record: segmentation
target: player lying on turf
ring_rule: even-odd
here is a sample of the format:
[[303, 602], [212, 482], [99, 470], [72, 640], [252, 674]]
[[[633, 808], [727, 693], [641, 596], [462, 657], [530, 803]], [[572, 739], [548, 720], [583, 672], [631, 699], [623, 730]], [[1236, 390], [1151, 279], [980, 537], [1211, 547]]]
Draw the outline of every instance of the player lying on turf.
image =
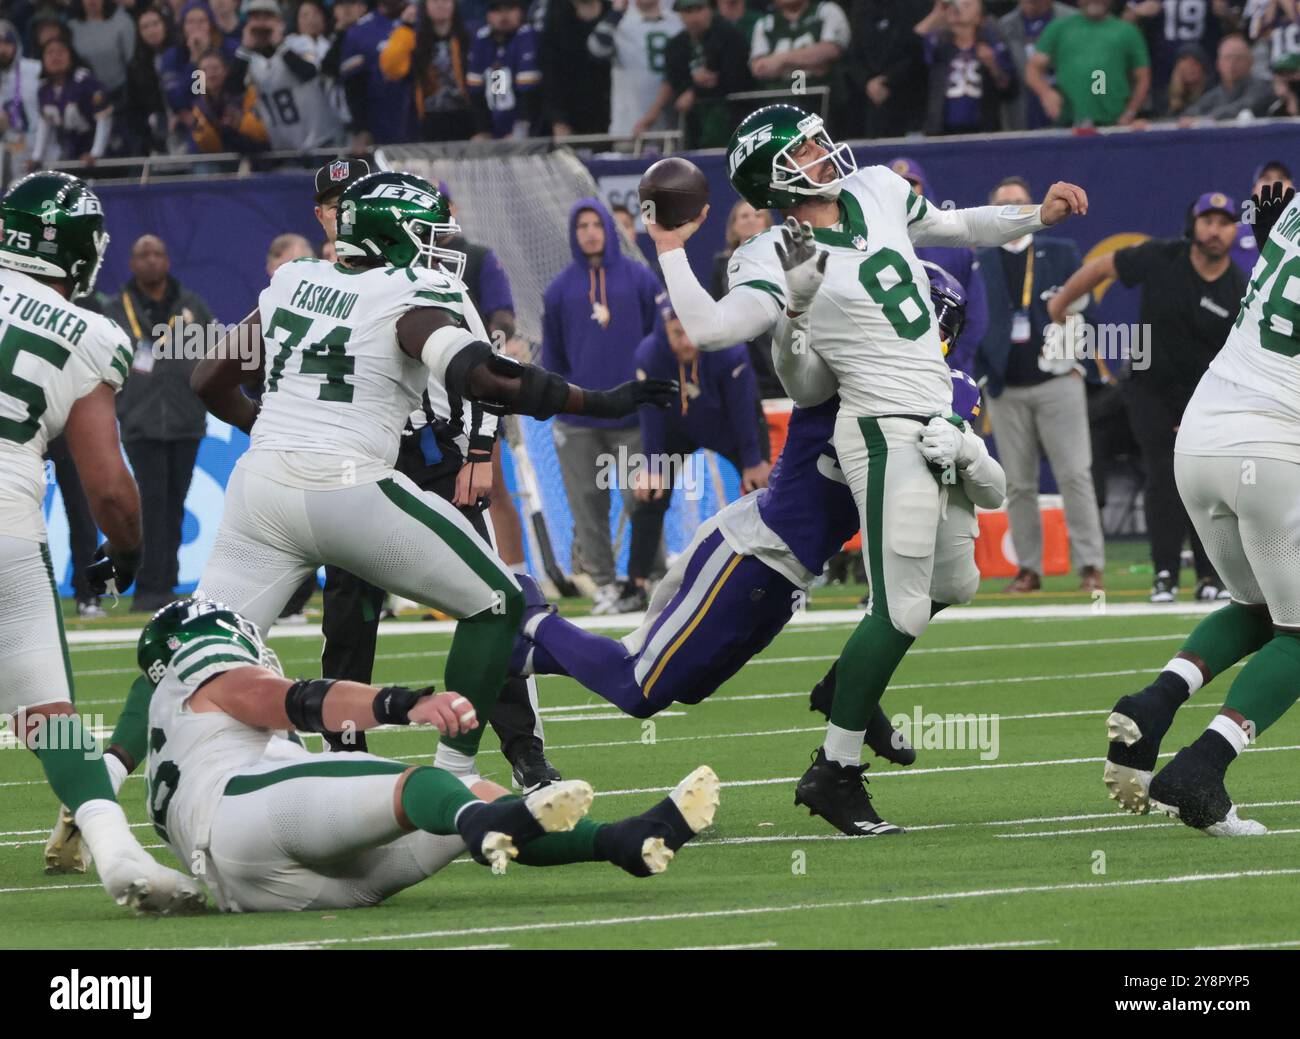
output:
[[[1233, 330], [1201, 380], [1183, 416], [1175, 447], [1175, 474], [1182, 501], [1233, 601], [1202, 620], [1158, 677], [1141, 692], [1121, 698], [1107, 721], [1109, 744], [1103, 778], [1112, 798], [1136, 814], [1157, 808], [1215, 837], [1266, 833], [1261, 823], [1240, 818], [1225, 785], [1226, 769], [1244, 748], [1276, 722], [1300, 696], [1300, 404], [1300, 200], [1278, 183], [1254, 196], [1256, 239], [1263, 245]], [[1251, 659], [1232, 682], [1223, 707], [1204, 732], [1153, 777], [1162, 741], [1178, 707], [1204, 684], [1253, 653]]]
[[202, 905], [203, 894], [190, 879], [155, 862], [134, 838], [115, 796], [108, 761], [73, 707], [73, 678], [49, 553], [42, 508], [46, 488], [44, 455], [49, 441], [63, 433], [82, 477], [93, 516], [108, 537], [88, 575], [96, 583], [113, 577], [122, 590], [131, 584], [141, 542], [139, 491], [121, 456], [114, 398], [125, 382], [132, 360], [132, 344], [114, 323], [71, 302], [92, 290], [108, 242], [100, 200], [80, 180], [63, 173], [36, 173], [13, 184], [0, 203], [0, 503], [0, 643], [4, 644], [0, 717], [12, 716], [14, 732], [39, 760], [50, 786], [65, 805], [46, 850], [47, 869], [60, 869], [63, 836], [79, 828], [96, 859], [102, 884], [116, 901], [145, 911], [174, 912]]
[[1086, 193], [1074, 185], [1053, 183], [1041, 205], [944, 209], [913, 193], [907, 181], [882, 165], [859, 169], [848, 146], [832, 141], [819, 118], [790, 105], [772, 105], [742, 119], [726, 149], [731, 184], [753, 207], [779, 209], [789, 223], [754, 236], [736, 249], [728, 265], [729, 292], [717, 301], [694, 279], [683, 247], [708, 213], [674, 230], [650, 222], [670, 299], [690, 338], [701, 350], [714, 349], [771, 332], [778, 374], [789, 388], [787, 371], [802, 365], [825, 367], [836, 378], [840, 402], [834, 436], [837, 456], [858, 508], [871, 593], [866, 615], [845, 645], [837, 665], [838, 690], [825, 737], [799, 785], [799, 799], [840, 828], [868, 819], [873, 833], [886, 832], [857, 782], [866, 727], [905, 652], [929, 624], [932, 609], [930, 591], [942, 510], [942, 490], [920, 445], [930, 419], [950, 407], [951, 385], [915, 246], [1000, 245], [1087, 211]]
[[[641, 403], [666, 406], [677, 394], [675, 381], [634, 381], [603, 391], [578, 388], [553, 373], [497, 354], [458, 274], [465, 255], [436, 246], [439, 237], [456, 229], [446, 200], [426, 181], [406, 173], [374, 173], [348, 186], [340, 197], [336, 265], [307, 257], [282, 265], [274, 274], [245, 330], [264, 344], [264, 385], [260, 408], [241, 392], [250, 374], [242, 357], [204, 360], [194, 375], [195, 386], [213, 414], [251, 433], [251, 448], [240, 458], [226, 488], [224, 516], [198, 586], [202, 595], [224, 602], [266, 631], [302, 580], [322, 564], [334, 565], [376, 586], [459, 618], [444, 677], [488, 719], [501, 690], [522, 611], [522, 596], [511, 572], [450, 502], [422, 490], [393, 467], [404, 422], [418, 404], [430, 376], [459, 397], [542, 419], [560, 413], [612, 417], [631, 415]], [[450, 735], [438, 744], [436, 764], [472, 776], [481, 729]]]
[[677, 849], [713, 822], [720, 782], [709, 767], [698, 767], [662, 801], [641, 815], [604, 825], [585, 819], [593, 793], [584, 781], [561, 781], [519, 800], [498, 785], [479, 779], [471, 785], [437, 767], [413, 766], [360, 752], [344, 756], [310, 753], [293, 735], [294, 730], [322, 733], [367, 730], [383, 724], [429, 724], [448, 737], [478, 727], [474, 706], [458, 694], [326, 680], [289, 681], [249, 620], [204, 598], [175, 601], [154, 615], [140, 636], [137, 661], [143, 672], [112, 741], [134, 758], [147, 754], [148, 808], [159, 835], [211, 892], [219, 908], [237, 912], [370, 906], [427, 878], [465, 852], [500, 873], [511, 860], [537, 867], [606, 860], [641, 878], [664, 871]]
[[[620, 641], [588, 632], [550, 610], [529, 578], [522, 581], [529, 604], [512, 666], [527, 673], [569, 675], [631, 715], [647, 718], [675, 702], [693, 704], [705, 699], [771, 642], [805, 601], [813, 580], [857, 528], [858, 516], [831, 443], [838, 400], [834, 397], [793, 411], [785, 445], [767, 488], [730, 504], [700, 527], [691, 545], [675, 562], [656, 590], [641, 626]], [[954, 404], [961, 420], [962, 455], [952, 465], [931, 588], [934, 611], [972, 599], [980, 578], [974, 562], [975, 504], [996, 508], [1005, 498], [1005, 475], [967, 424], [979, 414], [979, 390], [967, 375], [953, 371]], [[866, 742], [876, 754], [896, 763], [909, 764], [916, 757], [877, 705], [866, 732]], [[945, 342], [954, 341], [961, 328], [960, 287], [953, 303], [941, 306]], [[937, 268], [930, 276], [936, 297], [954, 298], [946, 274]], [[861, 765], [852, 778], [864, 795]], [[957, 433], [949, 421], [937, 421]]]

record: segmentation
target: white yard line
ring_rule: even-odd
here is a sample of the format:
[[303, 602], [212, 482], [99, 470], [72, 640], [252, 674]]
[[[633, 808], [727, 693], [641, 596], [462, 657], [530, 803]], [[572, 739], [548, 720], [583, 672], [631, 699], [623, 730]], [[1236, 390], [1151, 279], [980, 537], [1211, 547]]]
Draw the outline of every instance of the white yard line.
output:
[[779, 946], [775, 940], [766, 940], [757, 942], [733, 944], [703, 945], [676, 947], [672, 951], [724, 951], [747, 950], [775, 948]]
[[1059, 940], [1051, 939], [1043, 939], [1039, 940], [1030, 940], [1010, 941], [919, 947], [918, 951], [952, 951], [975, 950], [989, 950], [1046, 946], [1059, 944]]
[[952, 891], [825, 902], [813, 902], [642, 915], [496, 925], [483, 927], [429, 930], [377, 935], [344, 936], [241, 946], [206, 946], [193, 948], [240, 949], [286, 949], [425, 940], [429, 939], [626, 926], [691, 920], [736, 918], [827, 910], [850, 910], [886, 906], [1078, 891], [1088, 892], [1150, 886], [1229, 881], [1244, 879], [1300, 875], [1300, 868], [1279, 868], [1091, 882], [1082, 882]]

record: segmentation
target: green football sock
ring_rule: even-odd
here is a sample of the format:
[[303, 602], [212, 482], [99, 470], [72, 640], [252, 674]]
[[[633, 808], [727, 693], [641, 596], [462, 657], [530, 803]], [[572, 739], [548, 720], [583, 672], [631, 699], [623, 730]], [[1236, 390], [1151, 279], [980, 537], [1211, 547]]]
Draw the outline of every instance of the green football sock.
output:
[[148, 751], [148, 713], [155, 686], [142, 674], [133, 682], [109, 742], [109, 747], [117, 746], [130, 756], [130, 768], [138, 767], [144, 760]]
[[1300, 693], [1300, 634], [1278, 634], [1255, 654], [1232, 683], [1223, 707], [1239, 712], [1253, 727], [1256, 738], [1278, 720], [1296, 701]]
[[530, 842], [520, 848], [517, 862], [524, 865], [541, 867], [562, 865], [582, 862], [605, 861], [605, 857], [598, 854], [596, 848], [597, 836], [604, 825], [588, 819], [581, 819], [572, 831], [551, 833]]
[[1229, 603], [1201, 620], [1183, 643], [1181, 651], [1195, 656], [1203, 662], [1212, 676], [1218, 675], [1249, 655], [1258, 651], [1272, 640], [1275, 634], [1268, 612], [1253, 610], [1237, 603]]
[[74, 814], [83, 803], [99, 799], [115, 801], [112, 785], [97, 741], [77, 714], [51, 716], [40, 738], [47, 745], [35, 751], [52, 790], [64, 805]]
[[456, 823], [457, 814], [463, 806], [479, 800], [458, 777], [441, 769], [426, 766], [417, 769], [407, 777], [401, 795], [401, 806], [409, 820], [421, 830], [438, 835], [454, 835], [459, 833]]
[[836, 683], [830, 723], [845, 730], [863, 731], [889, 683], [895, 670], [914, 641], [914, 637], [900, 633], [882, 612], [864, 617], [846, 643], [836, 663]]
[[476, 754], [485, 728], [508, 676], [509, 660], [523, 612], [522, 593], [513, 588], [504, 598], [504, 609], [500, 612], [489, 609], [458, 622], [446, 666], [445, 689], [461, 694], [474, 706], [479, 723], [478, 728], [454, 737], [446, 737], [441, 742], [452, 749], [471, 756]]

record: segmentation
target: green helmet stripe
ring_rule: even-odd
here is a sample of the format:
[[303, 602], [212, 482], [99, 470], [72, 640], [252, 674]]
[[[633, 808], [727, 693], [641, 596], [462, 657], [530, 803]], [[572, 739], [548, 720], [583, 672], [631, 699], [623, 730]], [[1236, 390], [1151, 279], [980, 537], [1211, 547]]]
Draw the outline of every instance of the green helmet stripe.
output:
[[180, 666], [194, 654], [217, 648], [226, 649], [231, 643], [230, 638], [217, 635], [212, 635], [199, 638], [184, 644], [172, 655], [172, 663]]

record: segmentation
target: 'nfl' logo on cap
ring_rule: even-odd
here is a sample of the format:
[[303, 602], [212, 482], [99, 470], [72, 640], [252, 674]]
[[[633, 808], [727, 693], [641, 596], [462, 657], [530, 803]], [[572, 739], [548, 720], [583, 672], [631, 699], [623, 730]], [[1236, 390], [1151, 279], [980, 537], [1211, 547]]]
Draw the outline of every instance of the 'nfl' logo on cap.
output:
[[348, 178], [350, 169], [349, 164], [346, 160], [339, 160], [332, 163], [329, 168], [329, 179], [333, 182], [341, 182]]

